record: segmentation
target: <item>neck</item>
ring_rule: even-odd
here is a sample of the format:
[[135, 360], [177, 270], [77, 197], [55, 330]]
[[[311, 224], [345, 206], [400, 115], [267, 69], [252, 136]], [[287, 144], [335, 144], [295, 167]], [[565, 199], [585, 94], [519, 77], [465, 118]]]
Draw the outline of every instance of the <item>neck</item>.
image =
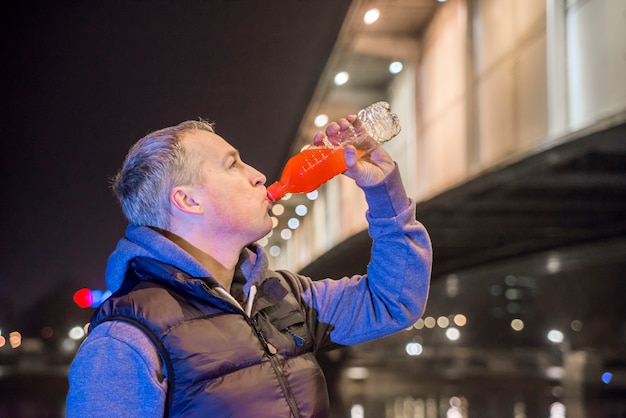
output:
[[162, 231], [160, 232], [188, 253], [210, 272], [213, 278], [225, 288], [229, 293], [233, 280], [235, 267], [239, 259], [239, 253], [228, 257], [223, 257], [219, 259], [215, 257], [195, 246], [183, 238], [169, 231]]

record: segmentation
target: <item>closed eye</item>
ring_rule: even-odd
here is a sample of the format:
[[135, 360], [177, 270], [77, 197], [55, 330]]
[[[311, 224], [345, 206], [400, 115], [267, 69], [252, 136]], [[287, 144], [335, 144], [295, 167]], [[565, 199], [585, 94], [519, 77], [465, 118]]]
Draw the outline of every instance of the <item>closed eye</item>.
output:
[[227, 156], [227, 165], [225, 165], [229, 168], [236, 168], [240, 166], [242, 162], [239, 155], [238, 151], [234, 150], [230, 152], [229, 152]]

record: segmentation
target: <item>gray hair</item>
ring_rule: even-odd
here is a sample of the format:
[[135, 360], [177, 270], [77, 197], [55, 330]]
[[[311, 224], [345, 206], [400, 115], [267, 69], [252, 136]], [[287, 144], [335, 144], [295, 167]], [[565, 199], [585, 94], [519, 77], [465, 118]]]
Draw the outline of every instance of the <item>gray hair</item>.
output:
[[168, 229], [170, 217], [170, 209], [169, 194], [173, 187], [186, 184], [199, 184], [202, 180], [201, 161], [192, 154], [182, 145], [181, 141], [185, 134], [192, 131], [201, 130], [214, 133], [213, 125], [207, 122], [201, 121], [186, 121], [174, 126], [165, 128], [152, 132], [135, 143], [130, 149], [125, 159], [121, 169], [113, 179], [112, 188], [120, 203], [125, 216], [131, 224], [157, 227], [161, 229]]

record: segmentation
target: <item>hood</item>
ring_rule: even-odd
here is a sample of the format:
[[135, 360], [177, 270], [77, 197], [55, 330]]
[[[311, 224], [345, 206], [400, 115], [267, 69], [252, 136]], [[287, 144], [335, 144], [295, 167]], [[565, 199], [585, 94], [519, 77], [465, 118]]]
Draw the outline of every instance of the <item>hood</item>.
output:
[[[129, 225], [126, 231], [126, 236], [119, 241], [115, 249], [108, 259], [105, 276], [108, 289], [113, 293], [121, 287], [132, 259], [140, 256], [154, 259], [173, 266], [193, 277], [211, 277], [210, 273], [188, 253], [164, 236], [149, 227], [143, 226]], [[267, 259], [259, 246], [252, 244], [242, 252], [236, 274], [243, 274], [248, 288], [252, 283], [262, 279], [267, 266]]]

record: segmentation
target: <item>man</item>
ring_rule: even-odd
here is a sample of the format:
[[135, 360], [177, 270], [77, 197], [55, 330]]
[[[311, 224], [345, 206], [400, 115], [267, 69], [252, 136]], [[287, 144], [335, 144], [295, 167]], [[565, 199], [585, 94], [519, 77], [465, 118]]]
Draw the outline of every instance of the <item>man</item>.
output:
[[[70, 369], [67, 417], [155, 417], [159, 416], [264, 417], [326, 417], [329, 413], [328, 396], [324, 377], [315, 357], [316, 352], [352, 345], [391, 334], [412, 325], [423, 312], [428, 292], [431, 263], [430, 241], [424, 227], [415, 220], [415, 208], [403, 189], [397, 168], [388, 153], [380, 146], [359, 160], [353, 147], [345, 149], [346, 174], [364, 190], [369, 207], [367, 215], [373, 247], [367, 275], [315, 281], [287, 271], [268, 271], [266, 255], [254, 242], [267, 234], [272, 228], [264, 176], [241, 160], [237, 151], [203, 122], [189, 121], [147, 135], [132, 147], [112, 186], [131, 225], [108, 260], [106, 282], [114, 294], [94, 313], [89, 332]], [[332, 141], [361, 127], [358, 119], [353, 115], [329, 125], [325, 132]]]

